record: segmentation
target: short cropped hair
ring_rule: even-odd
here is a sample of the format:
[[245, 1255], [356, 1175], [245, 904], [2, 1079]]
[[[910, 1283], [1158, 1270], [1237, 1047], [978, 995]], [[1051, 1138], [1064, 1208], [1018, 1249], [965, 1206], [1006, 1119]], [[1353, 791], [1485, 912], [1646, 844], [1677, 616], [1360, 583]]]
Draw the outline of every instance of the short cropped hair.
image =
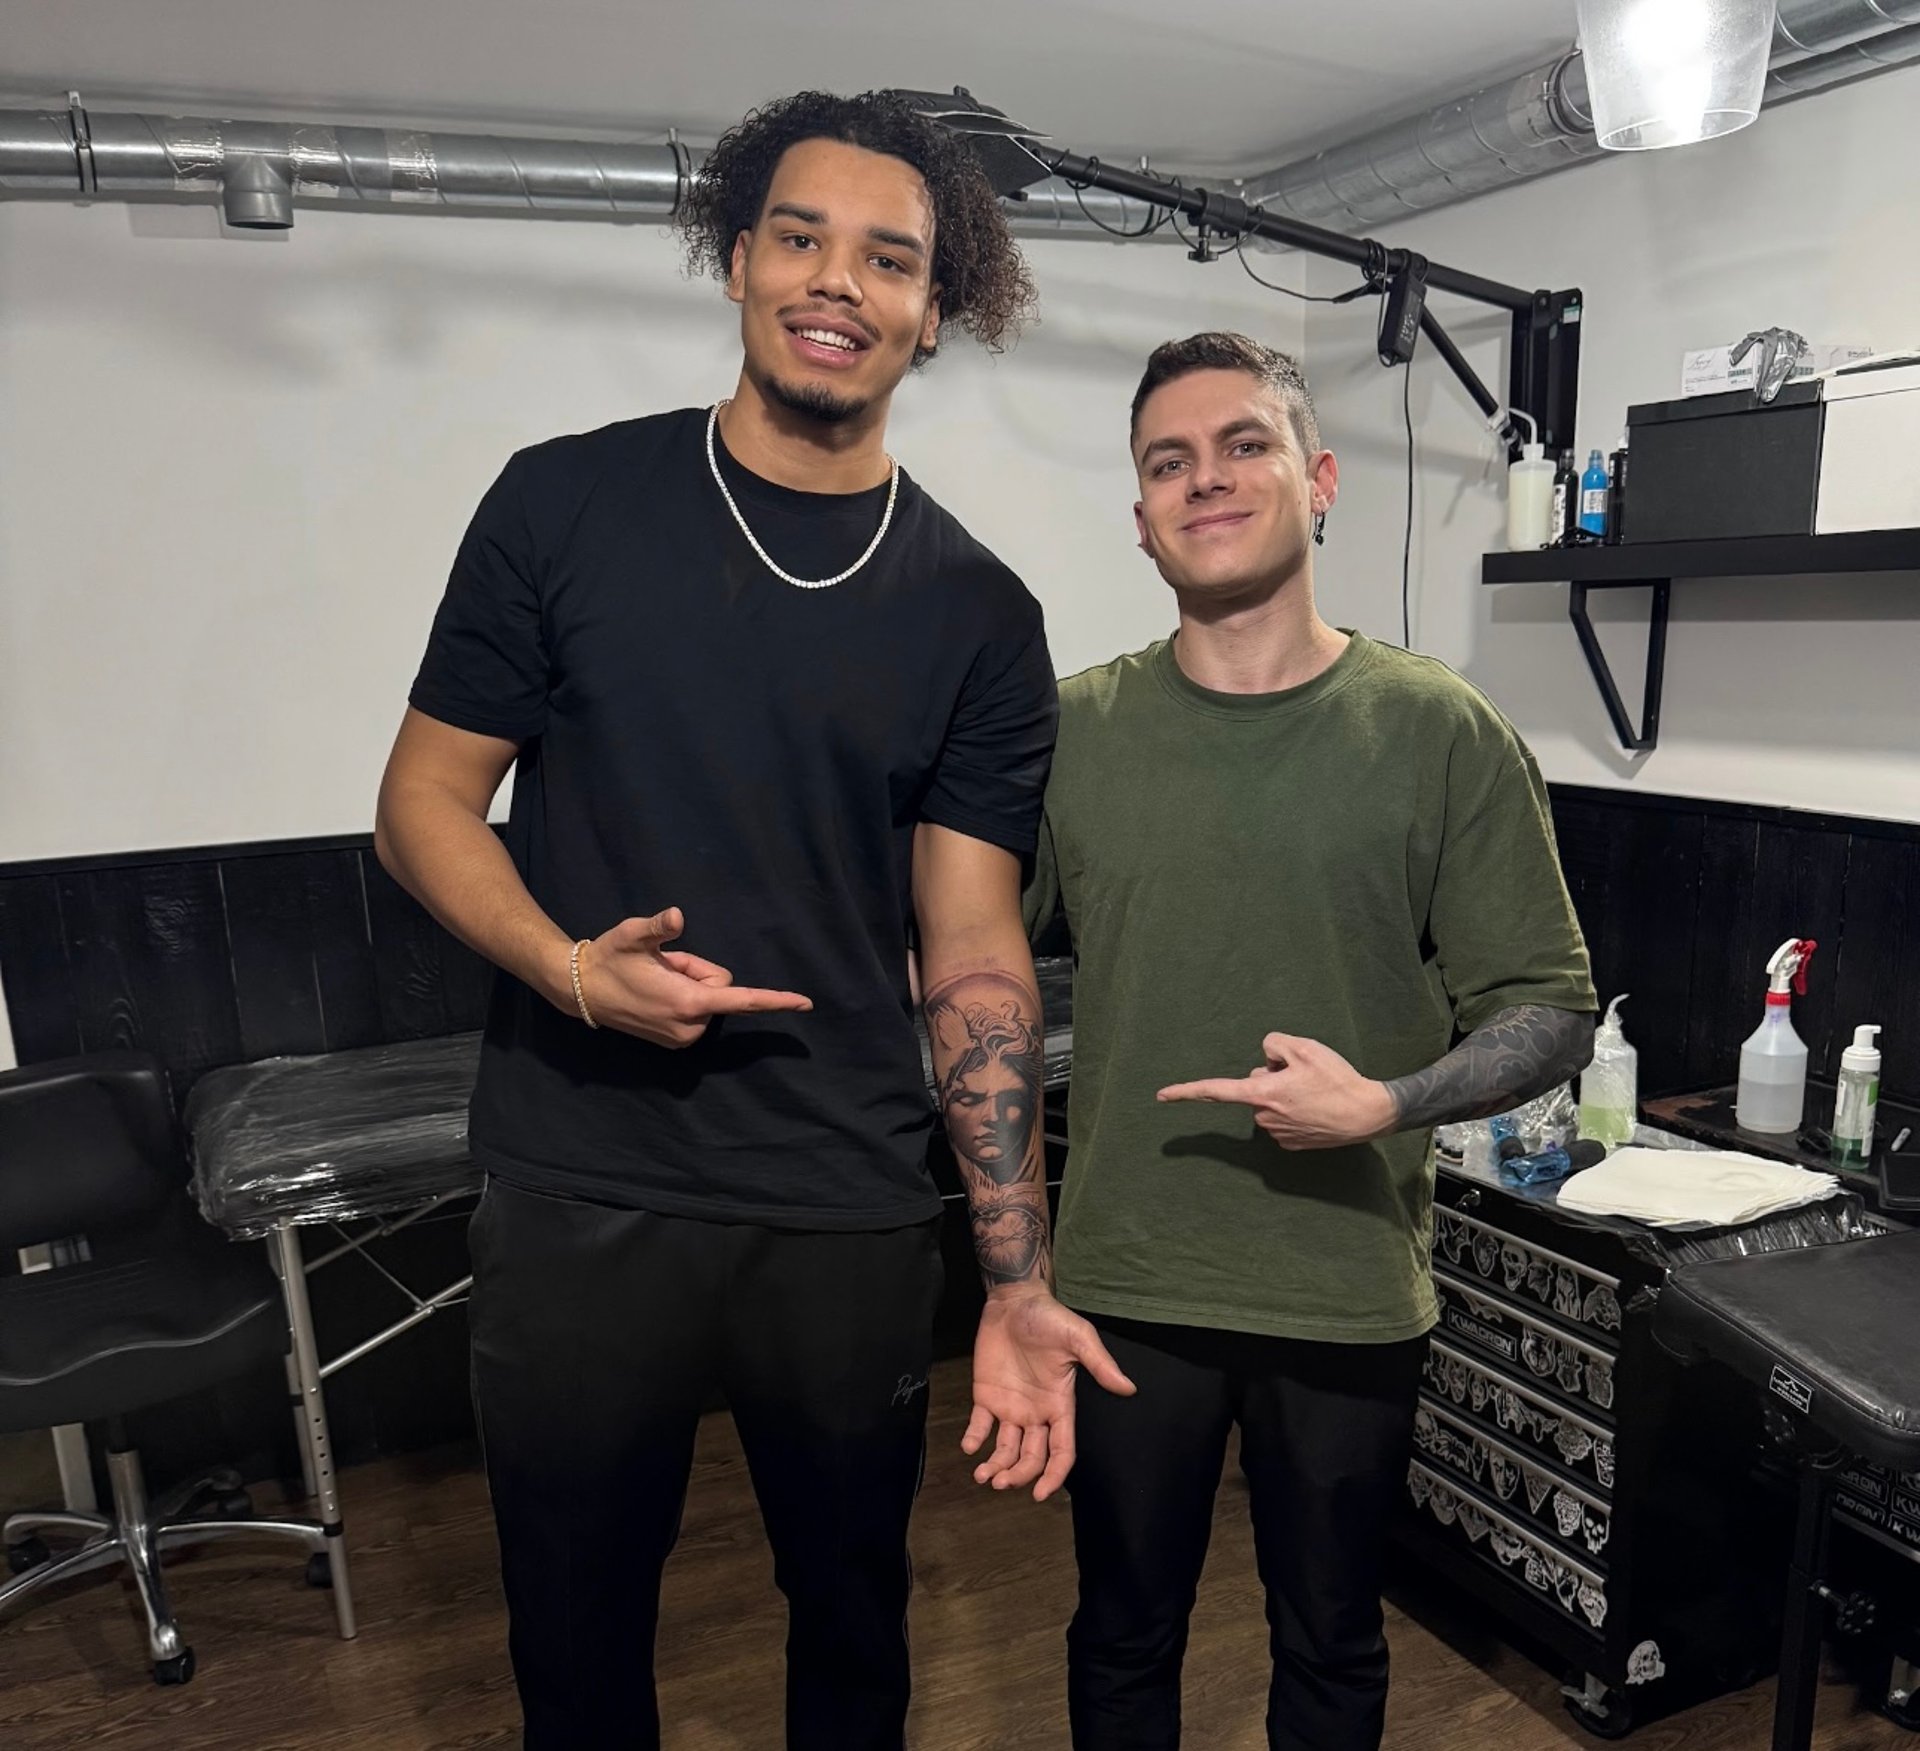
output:
[[1210, 331], [1161, 344], [1152, 354], [1132, 401], [1130, 435], [1136, 435], [1142, 408], [1153, 392], [1168, 383], [1201, 370], [1235, 370], [1244, 372], [1277, 393], [1287, 408], [1293, 429], [1304, 456], [1310, 459], [1322, 448], [1310, 387], [1299, 365], [1291, 356], [1235, 332]]

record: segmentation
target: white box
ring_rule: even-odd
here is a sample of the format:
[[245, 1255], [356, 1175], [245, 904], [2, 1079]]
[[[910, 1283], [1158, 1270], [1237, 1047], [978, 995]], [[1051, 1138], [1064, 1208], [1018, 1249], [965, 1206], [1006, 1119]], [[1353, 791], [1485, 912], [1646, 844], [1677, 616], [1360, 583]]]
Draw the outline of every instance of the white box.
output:
[[1920, 526], [1920, 364], [1907, 364], [1874, 370], [1856, 370], [1829, 378], [1822, 388], [1826, 405], [1815, 526], [1819, 535]]
[[[1682, 397], [1753, 389], [1762, 348], [1757, 343], [1736, 367], [1730, 363], [1733, 345], [1687, 352], [1683, 356]], [[1787, 381], [1801, 381], [1872, 356], [1872, 348], [1855, 345], [1811, 345], [1807, 354], [1794, 366]]]

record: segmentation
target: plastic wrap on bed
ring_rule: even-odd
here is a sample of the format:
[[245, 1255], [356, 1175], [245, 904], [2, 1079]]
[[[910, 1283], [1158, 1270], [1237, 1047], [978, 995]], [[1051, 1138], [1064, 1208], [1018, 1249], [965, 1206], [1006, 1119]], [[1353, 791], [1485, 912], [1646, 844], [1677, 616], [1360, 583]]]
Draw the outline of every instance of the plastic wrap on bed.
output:
[[[283, 1057], [211, 1071], [193, 1087], [185, 1117], [193, 1142], [195, 1195], [206, 1219], [237, 1237], [258, 1238], [285, 1220], [308, 1222], [348, 1220], [403, 1211], [438, 1197], [478, 1191], [482, 1175], [466, 1150], [467, 1111], [478, 1062], [480, 1035], [471, 1033], [302, 1057]], [[1072, 1068], [1072, 966], [1068, 958], [1042, 959], [1037, 968], [1047, 1023], [1043, 1069], [1048, 1087], [1064, 1087]], [[916, 1020], [931, 1098], [931, 1059], [922, 1022]]]
[[467, 1152], [467, 1112], [478, 1063], [480, 1034], [468, 1033], [305, 1057], [284, 1057], [209, 1072], [193, 1086], [185, 1116], [193, 1142], [195, 1195], [207, 1220], [237, 1236], [258, 1237], [284, 1220], [339, 1220], [405, 1209], [439, 1196], [477, 1190], [482, 1176]]

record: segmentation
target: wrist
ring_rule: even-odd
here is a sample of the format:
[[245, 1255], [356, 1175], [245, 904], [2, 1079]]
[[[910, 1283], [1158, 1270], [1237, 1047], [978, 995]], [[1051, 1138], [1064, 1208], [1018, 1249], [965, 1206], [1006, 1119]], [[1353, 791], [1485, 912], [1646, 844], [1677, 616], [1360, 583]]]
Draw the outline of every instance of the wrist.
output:
[[[573, 941], [560, 937], [542, 945], [528, 974], [524, 976], [527, 983], [555, 1008], [577, 1019], [579, 1013], [573, 989]], [[582, 953], [581, 971], [584, 978], [590, 950]]]
[[1358, 1141], [1370, 1141], [1395, 1134], [1401, 1129], [1399, 1104], [1386, 1082], [1370, 1081], [1367, 1086], [1366, 1108], [1369, 1115], [1369, 1125]]
[[1015, 1283], [1001, 1283], [990, 1285], [985, 1293], [988, 1305], [1007, 1305], [1029, 1300], [1052, 1299], [1052, 1292], [1045, 1278], [1038, 1275]]

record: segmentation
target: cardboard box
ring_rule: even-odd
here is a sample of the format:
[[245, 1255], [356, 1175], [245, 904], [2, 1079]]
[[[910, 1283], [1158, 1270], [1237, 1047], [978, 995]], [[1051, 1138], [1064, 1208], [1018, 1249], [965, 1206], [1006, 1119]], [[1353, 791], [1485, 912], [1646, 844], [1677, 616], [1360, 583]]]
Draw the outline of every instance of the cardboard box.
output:
[[1824, 382], [1825, 417], [1815, 527], [1816, 535], [1920, 527], [1920, 364], [1908, 363], [1842, 373]]
[[[1685, 397], [1752, 389], [1756, 383], [1760, 346], [1751, 349], [1737, 367], [1730, 363], [1733, 345], [1684, 353], [1681, 395]], [[1787, 381], [1799, 382], [1872, 356], [1872, 348], [1854, 345], [1811, 345], [1808, 354], [1797, 363]]]

